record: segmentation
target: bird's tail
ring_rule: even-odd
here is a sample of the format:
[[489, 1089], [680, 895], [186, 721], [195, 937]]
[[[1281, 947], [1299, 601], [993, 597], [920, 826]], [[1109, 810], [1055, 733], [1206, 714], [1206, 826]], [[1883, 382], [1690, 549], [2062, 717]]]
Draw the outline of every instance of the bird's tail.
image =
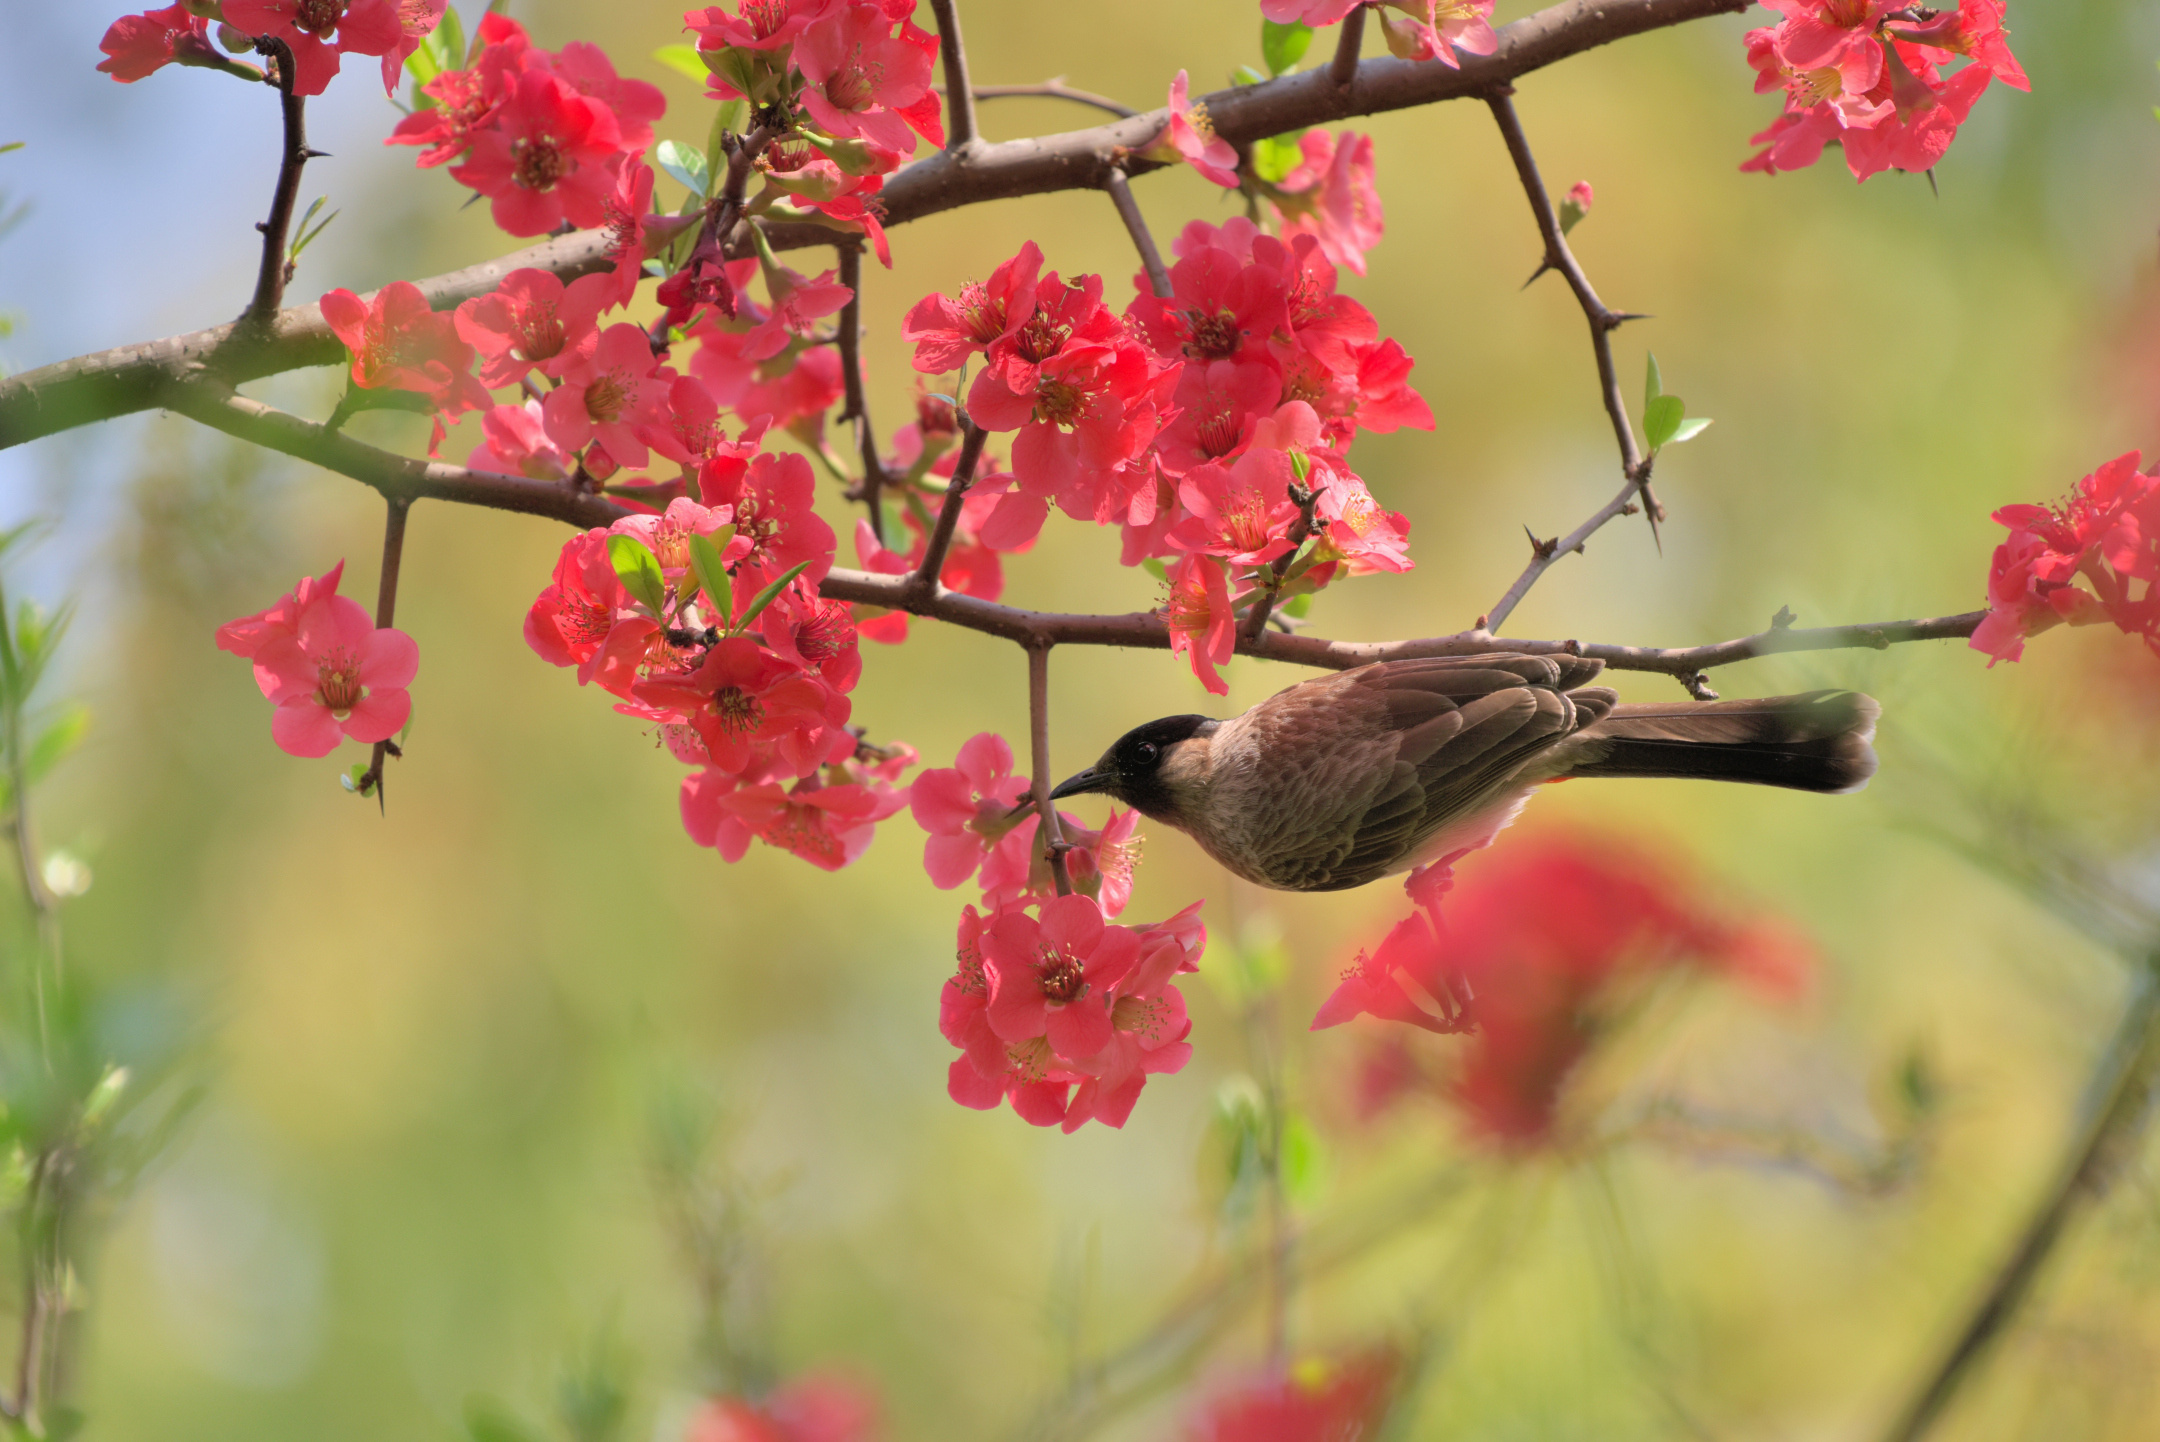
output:
[[1789, 696], [1730, 701], [1618, 706], [1570, 739], [1569, 776], [1687, 777], [1763, 784], [1826, 793], [1861, 790], [1878, 767], [1871, 743], [1880, 709], [1874, 698], [1857, 692], [1828, 690]]

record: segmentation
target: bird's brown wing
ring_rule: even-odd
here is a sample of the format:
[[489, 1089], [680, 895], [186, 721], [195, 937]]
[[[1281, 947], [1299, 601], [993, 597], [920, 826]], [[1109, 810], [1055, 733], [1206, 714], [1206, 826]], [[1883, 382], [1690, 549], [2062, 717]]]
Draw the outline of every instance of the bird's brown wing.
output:
[[1503, 654], [1381, 663], [1295, 687], [1251, 713], [1261, 772], [1275, 778], [1289, 804], [1271, 810], [1284, 821], [1271, 836], [1246, 839], [1271, 884], [1296, 890], [1334, 890], [1360, 885], [1396, 869], [1442, 827], [1489, 801], [1530, 758], [1609, 709], [1613, 696], [1599, 687], [1572, 699], [1567, 692], [1596, 676], [1601, 664], [1579, 658]]

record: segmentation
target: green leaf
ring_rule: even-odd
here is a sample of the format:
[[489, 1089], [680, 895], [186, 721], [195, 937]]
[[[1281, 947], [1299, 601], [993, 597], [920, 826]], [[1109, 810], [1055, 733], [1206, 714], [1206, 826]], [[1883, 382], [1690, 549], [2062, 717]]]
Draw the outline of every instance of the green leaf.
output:
[[703, 85], [709, 73], [695, 46], [679, 43], [662, 46], [652, 52], [652, 58], [671, 69]]
[[16, 141], [4, 144], [0, 144], [0, 153], [5, 153], [24, 148], [27, 142], [23, 141]]
[[1690, 418], [1678, 427], [1666, 444], [1677, 444], [1686, 442], [1698, 435], [1712, 423], [1711, 418]]
[[1248, 86], [1264, 83], [1269, 77], [1249, 65], [1240, 65], [1232, 71], [1229, 78], [1233, 86]]
[[465, 1429], [474, 1442], [541, 1442], [540, 1435], [511, 1413], [499, 1402], [489, 1397], [477, 1395], [467, 1399], [464, 1411]]
[[1564, 237], [1588, 214], [1586, 207], [1569, 195], [1563, 198], [1558, 208], [1557, 217], [1560, 229]]
[[811, 565], [809, 560], [797, 564], [757, 594], [745, 608], [741, 616], [731, 628], [732, 634], [741, 634], [778, 595]]
[[708, 193], [710, 174], [706, 156], [694, 146], [671, 140], [662, 140], [656, 148], [655, 159], [661, 169], [686, 187], [695, 195], [702, 197]]
[[345, 772], [339, 775], [340, 786], [349, 793], [357, 795], [366, 795], [360, 783], [368, 768], [365, 763], [355, 763]]
[[734, 526], [721, 527], [721, 539], [717, 542], [705, 535], [693, 534], [688, 538], [692, 571], [700, 587], [717, 613], [721, 628], [730, 628], [732, 624], [732, 596], [730, 579], [724, 566], [723, 549], [733, 535]]
[[1264, 20], [1262, 31], [1262, 53], [1271, 75], [1279, 76], [1293, 69], [1306, 52], [1313, 37], [1312, 29], [1301, 22], [1280, 23]]
[[295, 230], [295, 234], [286, 254], [288, 262], [296, 261], [305, 248], [315, 239], [341, 214], [341, 210], [333, 211], [310, 229], [308, 224], [327, 202], [327, 196], [319, 196], [310, 205]]
[[1158, 582], [1167, 582], [1167, 569], [1164, 563], [1158, 558], [1144, 558], [1140, 563], [1141, 567]]
[[1644, 414], [1645, 441], [1650, 451], [1655, 452], [1672, 440], [1679, 430], [1685, 415], [1684, 405], [1679, 397], [1659, 394], [1653, 396], [1646, 407]]
[[41, 780], [76, 748], [89, 730], [91, 715], [89, 708], [81, 703], [70, 703], [40, 732], [32, 743], [25, 761], [26, 778], [33, 785]]
[[611, 562], [625, 589], [649, 610], [656, 620], [661, 616], [665, 604], [666, 582], [656, 557], [644, 542], [633, 536], [611, 535], [606, 539]]
[[1253, 170], [1260, 180], [1272, 184], [1280, 183], [1301, 163], [1303, 156], [1298, 137], [1289, 135], [1262, 138], [1252, 143], [1251, 153]]
[[439, 42], [440, 53], [443, 58], [442, 69], [463, 69], [466, 60], [467, 42], [461, 19], [454, 8], [446, 6], [440, 22], [426, 40]]
[[1284, 602], [1279, 609], [1285, 614], [1294, 619], [1303, 619], [1309, 614], [1313, 599], [1312, 593], [1306, 592], [1297, 595]]
[[1650, 353], [1647, 358], [1645, 408], [1663, 394], [1663, 389], [1660, 369], [1654, 353]]
[[1295, 480], [1302, 485], [1308, 480], [1311, 467], [1310, 457], [1303, 451], [1294, 450], [1288, 453]]
[[1317, 1203], [1325, 1189], [1328, 1171], [1326, 1154], [1319, 1132], [1304, 1115], [1289, 1111], [1283, 1118], [1279, 1146], [1278, 1160], [1284, 1193], [1295, 1207], [1309, 1208]]

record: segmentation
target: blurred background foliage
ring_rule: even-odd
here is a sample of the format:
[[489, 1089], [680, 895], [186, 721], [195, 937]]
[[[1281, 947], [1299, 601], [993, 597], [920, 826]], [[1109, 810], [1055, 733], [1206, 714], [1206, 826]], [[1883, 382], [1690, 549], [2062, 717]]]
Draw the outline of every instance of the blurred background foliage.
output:
[[[1403, 908], [1395, 888], [1288, 898], [1235, 886], [1179, 835], [1152, 833], [1129, 919], [1153, 919], [1203, 895], [1214, 942], [1193, 999], [1195, 1064], [1154, 1084], [1124, 1132], [1046, 1133], [947, 1101], [936, 1005], [961, 897], [931, 890], [905, 816], [838, 878], [761, 847], [730, 868], [681, 834], [674, 762], [518, 639], [563, 533], [546, 522], [423, 506], [413, 515], [398, 622], [422, 644], [414, 729], [383, 814], [339, 790], [338, 767], [279, 754], [246, 668], [212, 649], [210, 630], [347, 556], [353, 595], [372, 596], [381, 504], [355, 485], [157, 417], [5, 453], [5, 513], [58, 518], [25, 583], [82, 611], [55, 685], [91, 703], [96, 728], [41, 798], [41, 826], [96, 877], [67, 907], [68, 946], [108, 1059], [157, 1058], [166, 1088], [207, 1087], [178, 1144], [119, 1218], [88, 1287], [79, 1399], [100, 1438], [446, 1438], [562, 1417], [575, 1437], [675, 1437], [704, 1389], [833, 1368], [873, 1386], [895, 1438], [1018, 1436], [1114, 1395], [1107, 1436], [1170, 1436], [1192, 1383], [1257, 1363], [1260, 1308], [1230, 1307], [1196, 1362], [1101, 1372], [1186, 1289], [1250, 1276], [1249, 1117], [1272, 1085], [1297, 1113], [1289, 1204], [1312, 1230], [1287, 1332], [1299, 1354], [1394, 1341], [1418, 1357], [1399, 1436], [1496, 1439], [1868, 1436], [1939, 1353], [2055, 1169], [2131, 972], [2062, 898], [2097, 881], [2160, 906], [2159, 662], [2116, 633], [2053, 633], [1995, 671], [1956, 643], [1776, 658], [1716, 673], [1726, 695], [1854, 685], [1882, 698], [1881, 776], [1853, 799], [1652, 782], [1558, 788], [1517, 832], [1584, 829], [1685, 862], [1735, 909], [1791, 918], [1815, 940], [1821, 967], [1805, 1001], [1778, 1009], [1716, 984], [1687, 991], [1600, 1063], [1618, 1119], [1672, 1104], [1725, 1129], [1671, 1126], [1563, 1157], [1498, 1158], [1427, 1100], [1360, 1122], [1353, 1094], [1377, 1027], [1301, 1030], [1349, 955]], [[1639, 522], [1615, 524], [1538, 586], [1508, 632], [1677, 646], [1756, 631], [1784, 604], [1806, 625], [1945, 613], [1981, 605], [1996, 505], [2056, 497], [2103, 458], [2160, 441], [2158, 10], [2126, 0], [2020, 1], [2009, 17], [2034, 93], [1990, 92], [1936, 175], [1852, 183], [1838, 159], [1770, 182], [1735, 171], [1775, 101], [1752, 95], [1739, 37], [1762, 10], [1606, 47], [1524, 79], [1516, 102], [1550, 183], [1594, 182], [1598, 206], [1571, 239], [1607, 302], [1656, 316], [1619, 333], [1625, 375], [1654, 347], [1669, 388], [1718, 424], [1661, 463], [1663, 555]], [[1536, 234], [1486, 110], [1474, 101], [1372, 119], [1389, 236], [1347, 288], [1409, 349], [1439, 429], [1360, 440], [1353, 458], [1383, 502], [1410, 515], [1416, 572], [1337, 587], [1313, 611], [1322, 634], [1372, 639], [1459, 629], [1492, 603], [1524, 561], [1523, 528], [1559, 533], [1611, 494], [1615, 465], [1577, 310], [1554, 278], [1523, 291]], [[0, 64], [0, 191], [32, 208], [0, 247], [9, 368], [226, 318], [243, 300], [275, 146], [275, 106], [216, 74], [171, 70], [124, 90], [91, 71], [109, 5], [25, 9]], [[2060, 1254], [2015, 1333], [1944, 1427], [1958, 1439], [2149, 1437], [2160, 1367], [2160, 1181], [2142, 1148]], [[514, 249], [454, 184], [375, 144], [396, 118], [358, 61], [310, 118], [337, 221], [303, 258], [294, 297], [429, 274]], [[1067, 79], [1146, 108], [1184, 66], [1203, 90], [1258, 57], [1259, 16], [1248, 2], [962, 5], [977, 83]], [[1135, 260], [1105, 198], [1065, 193], [942, 215], [895, 231], [896, 270], [865, 274], [871, 412], [888, 432], [909, 417], [902, 311], [1038, 240], [1060, 272], [1103, 271], [1121, 301]], [[902, 651], [872, 648], [855, 716], [938, 765], [976, 730], [1025, 734], [1024, 659], [1013, 646], [924, 623]], [[1167, 655], [1068, 649], [1053, 660], [1054, 752], [1062, 775], [1140, 718], [1250, 704], [1296, 676], [1239, 659], [1217, 704]], [[702, 144], [710, 111], [651, 51], [679, 39], [679, 5], [513, 0], [540, 45], [590, 38], [670, 95], [659, 135]], [[1115, 567], [1115, 537], [1057, 522], [1007, 573], [1015, 604], [1112, 611], [1153, 604], [1147, 577]], [[1159, 237], [1229, 206], [1182, 168], [1134, 185]], [[986, 104], [991, 139], [1093, 123], [1050, 101]], [[322, 416], [337, 385], [330, 371], [284, 377], [263, 392]], [[420, 423], [370, 415], [361, 433], [416, 448]], [[744, 1278], [720, 1316], [700, 1300], [718, 1264]], [[1259, 1007], [1235, 978], [1274, 964], [1281, 996]], [[1670, 680], [1620, 676], [1624, 698], [1665, 698]]]

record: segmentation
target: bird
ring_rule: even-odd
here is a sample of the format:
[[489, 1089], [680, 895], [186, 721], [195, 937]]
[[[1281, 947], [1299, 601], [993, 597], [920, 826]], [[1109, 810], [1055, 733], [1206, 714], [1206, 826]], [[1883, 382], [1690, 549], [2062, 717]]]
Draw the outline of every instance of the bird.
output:
[[1053, 788], [1051, 798], [1099, 792], [1188, 834], [1227, 870], [1264, 888], [1303, 892], [1346, 890], [1489, 842], [1544, 782], [1587, 777], [1692, 777], [1838, 794], [1860, 790], [1877, 769], [1872, 739], [1880, 708], [1872, 697], [1846, 689], [1765, 698], [1622, 705], [1609, 687], [1591, 685], [1603, 661], [1573, 655], [1493, 654], [1380, 661], [1293, 685], [1229, 720], [1192, 714], [1163, 717], [1127, 731], [1092, 765]]

